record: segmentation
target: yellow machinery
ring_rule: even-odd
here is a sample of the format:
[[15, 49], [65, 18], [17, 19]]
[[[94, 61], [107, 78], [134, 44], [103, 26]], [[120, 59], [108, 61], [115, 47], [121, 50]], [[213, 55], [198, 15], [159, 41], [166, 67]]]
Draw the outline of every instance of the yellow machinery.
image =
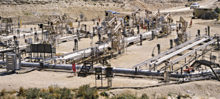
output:
[[119, 22], [113, 30], [112, 37], [111, 37], [113, 41], [112, 42], [112, 49], [117, 51], [120, 52], [122, 52], [120, 51], [124, 52], [124, 43], [122, 35], [122, 31], [121, 33], [122, 29], [122, 26], [123, 28], [122, 23], [123, 22]]
[[168, 13], [164, 18], [164, 20], [162, 24], [161, 23], [162, 29], [160, 33], [158, 36], [160, 37], [165, 35], [169, 35], [172, 31], [171, 26], [173, 22], [173, 18], [172, 18], [170, 13]]
[[162, 23], [173, 23], [173, 19], [170, 13], [168, 13], [164, 18], [164, 22]]
[[12, 27], [13, 23], [12, 22], [12, 18], [1, 18], [1, 23], [6, 25], [4, 27], [4, 29], [3, 27], [1, 33], [6, 33], [8, 35], [11, 31], [12, 33]]
[[135, 26], [137, 26], [139, 22], [139, 20], [137, 18], [137, 14], [140, 14], [140, 9], [135, 10], [132, 14], [133, 24]]
[[187, 36], [186, 31], [188, 22], [182, 17], [181, 16], [179, 21], [177, 21], [177, 25], [180, 25], [178, 26], [177, 26], [177, 30], [178, 32], [177, 33], [179, 40], [180, 43], [186, 42], [187, 40]]

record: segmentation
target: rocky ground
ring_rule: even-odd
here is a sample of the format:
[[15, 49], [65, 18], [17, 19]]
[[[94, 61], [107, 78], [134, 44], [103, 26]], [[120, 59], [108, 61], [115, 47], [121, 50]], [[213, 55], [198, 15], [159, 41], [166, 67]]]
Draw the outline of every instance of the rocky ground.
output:
[[47, 18], [52, 15], [63, 15], [64, 13], [68, 15], [70, 20], [72, 21], [76, 19], [80, 19], [80, 15], [83, 14], [86, 19], [88, 20], [99, 17], [104, 18], [104, 11], [108, 10], [112, 10], [120, 12], [127, 12], [127, 11], [131, 12], [139, 8], [143, 10], [148, 9], [153, 11], [155, 10], [180, 6], [184, 6], [186, 2], [180, 3], [170, 3], [166, 2], [160, 3], [162, 2], [148, 4], [138, 1], [140, 0], [137, 0], [133, 1], [126, 1], [122, 3], [106, 2], [84, 2], [80, 1], [76, 2], [69, 2], [61, 1], [57, 3], [37, 4], [25, 4], [17, 5], [13, 4], [3, 5], [0, 4], [0, 15], [4, 17], [14, 17], [15, 24], [19, 17], [24, 23], [29, 22], [46, 22]]

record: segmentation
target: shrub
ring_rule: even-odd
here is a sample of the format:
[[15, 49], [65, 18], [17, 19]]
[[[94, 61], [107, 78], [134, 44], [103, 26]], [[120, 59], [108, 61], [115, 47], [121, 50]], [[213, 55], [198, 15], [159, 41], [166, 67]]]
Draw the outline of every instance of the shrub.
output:
[[25, 94], [25, 91], [23, 87], [20, 87], [19, 90], [18, 94], [19, 96], [23, 96], [24, 98]]
[[6, 90], [4, 89], [2, 89], [0, 94], [1, 96], [5, 96], [6, 94]]
[[47, 90], [43, 88], [42, 90], [41, 88], [41, 92], [49, 92]]
[[26, 99], [22, 96], [20, 96], [16, 99]]
[[159, 99], [168, 99], [164, 96], [162, 97], [156, 98]]
[[40, 89], [34, 88], [29, 88], [27, 91], [26, 95], [28, 99], [39, 98], [40, 96]]
[[2, 99], [16, 99], [16, 96], [12, 96], [8, 95], [1, 98]]
[[188, 98], [191, 97], [187, 94], [183, 95], [180, 96], [184, 98]]
[[108, 97], [110, 95], [108, 93], [104, 91], [105, 92], [101, 92], [100, 95], [103, 96]]
[[10, 91], [10, 95], [14, 94], [15, 93], [17, 92], [14, 90], [12, 91]]
[[79, 89], [72, 89], [73, 92], [75, 92]]
[[39, 94], [41, 95], [38, 95], [42, 98], [49, 99], [46, 97], [50, 96], [50, 93], [49, 92], [45, 92], [41, 91]]
[[66, 88], [62, 88], [64, 89], [60, 89], [61, 98], [60, 96], [60, 98], [66, 99], [70, 99], [74, 96], [71, 94], [71, 90]]
[[71, 94], [71, 90], [67, 88], [59, 88], [55, 86], [50, 86], [48, 87], [49, 91], [44, 90], [42, 89], [40, 93], [40, 97], [45, 99], [49, 99], [53, 98], [58, 99], [72, 99], [73, 98], [73, 94]]
[[53, 86], [49, 86], [48, 88], [50, 93], [53, 93], [54, 91], [54, 90]]
[[148, 94], [142, 94], [141, 98], [139, 99], [148, 99], [150, 98], [146, 95]]
[[91, 86], [87, 85], [82, 85], [84, 86], [80, 86], [77, 94], [78, 97], [82, 97], [84, 94], [86, 89], [87, 89]]
[[45, 92], [44, 94], [42, 91], [40, 97], [43, 99], [57, 99], [59, 98], [55, 98], [54, 94], [48, 93], [50, 92]]
[[82, 85], [84, 86], [80, 86], [77, 94], [77, 97], [83, 97], [85, 99], [95, 99], [99, 97], [96, 89], [92, 88], [90, 88], [90, 85]]
[[135, 95], [126, 93], [127, 94], [124, 93], [122, 94], [121, 94], [117, 96], [110, 98], [113, 99], [137, 99], [137, 97]]
[[168, 96], [172, 96], [170, 92], [169, 91]]

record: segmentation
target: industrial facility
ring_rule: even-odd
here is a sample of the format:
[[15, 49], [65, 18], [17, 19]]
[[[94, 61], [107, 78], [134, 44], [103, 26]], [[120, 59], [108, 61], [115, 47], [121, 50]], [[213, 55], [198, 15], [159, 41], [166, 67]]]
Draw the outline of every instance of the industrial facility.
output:
[[[0, 8], [4, 8], [0, 13], [0, 88], [8, 90], [18, 90], [20, 86], [26, 89], [34, 87], [39, 88], [44, 88], [53, 85], [58, 85], [59, 87], [74, 88], [87, 84], [101, 92], [105, 89], [110, 90], [109, 94], [114, 93], [115, 90], [122, 89], [131, 89], [146, 90], [149, 88], [157, 88], [169, 86], [181, 86], [185, 84], [200, 83], [209, 81], [219, 87], [220, 75], [220, 67], [219, 62], [220, 52], [220, 41], [219, 26], [214, 25], [218, 25], [219, 15], [218, 0], [197, 0], [193, 1], [189, 0], [163, 0], [157, 1], [146, 0], [142, 1], [138, 0], [118, 1], [99, 1], [104, 3], [108, 2], [116, 4], [120, 4], [119, 8], [124, 10], [120, 10], [108, 9], [107, 4], [103, 4], [104, 9], [93, 13], [91, 18], [87, 13], [81, 11], [74, 16], [75, 12], [70, 14], [68, 10], [58, 11], [66, 8], [59, 4], [67, 3], [66, 7], [70, 10], [71, 6], [75, 2], [81, 2], [87, 10], [91, 6], [102, 7], [97, 5], [97, 1], [61, 1], [33, 0], [23, 1], [3, 0]], [[34, 13], [27, 9], [22, 11], [23, 15], [14, 13], [9, 7], [28, 5], [49, 5], [52, 4], [60, 6], [54, 12], [49, 10], [48, 14], [40, 14], [39, 11]], [[129, 6], [137, 5], [131, 10], [125, 10], [128, 2], [132, 2]], [[191, 98], [199, 94], [190, 95], [194, 89], [185, 89]], [[165, 8], [156, 5], [158, 4], [171, 5], [173, 6]], [[209, 96], [219, 98], [219, 94], [209, 94]], [[171, 99], [177, 99], [170, 96], [171, 92], [166, 92]], [[201, 4], [193, 9], [192, 4]], [[178, 89], [178, 93], [172, 92], [177, 95], [181, 93]], [[95, 4], [86, 4], [86, 2], [92, 2]], [[150, 99], [160, 99], [152, 96]], [[73, 99], [63, 97], [60, 99]], [[113, 94], [109, 97], [116, 97]], [[83, 6], [79, 9], [85, 9]], [[152, 8], [149, 6], [157, 6]]]

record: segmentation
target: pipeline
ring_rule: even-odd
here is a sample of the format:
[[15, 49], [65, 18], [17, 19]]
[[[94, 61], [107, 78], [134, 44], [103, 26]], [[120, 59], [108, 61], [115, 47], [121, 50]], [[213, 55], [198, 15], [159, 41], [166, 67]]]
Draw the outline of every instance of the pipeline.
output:
[[[151, 71], [147, 70], [137, 70], [133, 69], [121, 68], [113, 67], [113, 73], [129, 74], [136, 75], [141, 75], [156, 76], [163, 76], [163, 74], [164, 72]], [[188, 74], [182, 74], [172, 73], [171, 72], [170, 77], [175, 77], [179, 78], [184, 77], [192, 77], [190, 78], [197, 77], [203, 75], [203, 76], [208, 75], [212, 75], [212, 71], [211, 70], [208, 70], [200, 72], [196, 73]], [[70, 64], [62, 65], [60, 64], [58, 65], [45, 63], [44, 66], [45, 67], [52, 69], [57, 69], [72, 70], [72, 65]], [[23, 67], [40, 67], [40, 63], [23, 62], [22, 62], [21, 65]], [[76, 65], [77, 70], [78, 69], [82, 68], [82, 66], [80, 65]], [[106, 67], [101, 67], [103, 71]], [[4, 63], [6, 63], [1, 61], [0, 64]], [[89, 71], [92, 72], [94, 72], [94, 70]]]
[[162, 28], [158, 28], [153, 30], [151, 31], [148, 31], [137, 35], [133, 37], [129, 37], [125, 38], [125, 40], [126, 44], [130, 44], [131, 43], [140, 41], [140, 35], [142, 35], [142, 39], [151, 38], [152, 38], [152, 31], [153, 31], [154, 35], [158, 35], [158, 34], [161, 29]]
[[[139, 75], [156, 76], [163, 76], [164, 72], [151, 71], [147, 70], [130, 69], [125, 68], [121, 68], [113, 67], [113, 73], [128, 74], [135, 75]], [[190, 74], [186, 73], [182, 74], [172, 73], [169, 74], [170, 77], [179, 78], [184, 78], [186, 77], [195, 78], [202, 76], [200, 75], [205, 76], [213, 76], [212, 71], [210, 70], [204, 70], [204, 71], [196, 73], [192, 73]], [[60, 65], [45, 63], [43, 66], [43, 68], [55, 69], [72, 70], [72, 65], [70, 64], [63, 65], [59, 64]], [[22, 62], [21, 65], [23, 67], [33, 67], [38, 68], [40, 67], [40, 63], [24, 62]], [[80, 65], [76, 65], [77, 70], [78, 69], [82, 68], [82, 66]], [[0, 65], [1, 63], [2, 65], [6, 63], [5, 61], [0, 61]], [[91, 70], [88, 72], [94, 73], [94, 69], [92, 70]], [[107, 67], [101, 67], [104, 72], [105, 70], [105, 68]]]
[[[98, 52], [99, 53], [104, 52], [106, 48], [110, 47], [111, 42], [110, 41], [105, 43], [104, 44], [93, 47], [88, 48], [84, 49], [69, 53], [59, 57], [56, 57], [53, 59], [43, 61], [45, 62], [54, 60], [55, 62], [55, 64], [58, 60], [60, 61], [64, 61], [65, 64], [66, 62], [66, 60], [76, 60], [80, 59], [84, 57], [89, 57], [91, 55], [92, 51], [92, 49], [96, 50], [97, 48]], [[151, 37], [152, 33], [153, 32], [149, 31], [138, 35], [135, 37], [133, 37], [125, 38], [125, 43], [128, 44], [132, 42], [139, 41], [140, 41], [140, 37], [138, 36], [142, 35], [143, 38], [141, 39], [144, 39], [148, 37]], [[158, 29], [153, 30], [156, 34], [160, 29], [161, 28], [156, 28]], [[120, 24], [116, 26], [115, 30], [117, 30], [117, 27], [120, 27]]]
[[153, 61], [154, 61], [159, 58], [163, 56], [171, 53], [183, 47], [196, 41], [197, 40], [199, 39], [196, 38], [194, 39], [193, 39], [189, 41], [185, 42], [180, 45], [175, 47], [160, 54], [156, 56], [146, 60], [133, 66], [132, 68], [138, 67], [139, 68], [144, 65], [147, 64], [148, 64]]
[[111, 43], [107, 42], [107, 43], [97, 46], [84, 49], [80, 50], [75, 52], [69, 53], [60, 57], [54, 59], [56, 62], [58, 60], [63, 61], [64, 59], [64, 63], [67, 59], [72, 59], [77, 60], [83, 57], [87, 57], [91, 55], [92, 51], [92, 49], [96, 50], [96, 47], [99, 52], [104, 52], [105, 48], [109, 47], [109, 44]]
[[[13, 38], [14, 36], [18, 37], [16, 38], [23, 37], [25, 34], [25, 37], [28, 37], [34, 35], [35, 33], [40, 34], [43, 32], [41, 31], [36, 31], [38, 32], [27, 33], [23, 33], [18, 35], [13, 35], [5, 37], [2, 37], [1, 39], [2, 43], [4, 41], [6, 41]], [[44, 32], [46, 31], [45, 29]]]
[[154, 64], [157, 66], [166, 60], [184, 51], [197, 45], [209, 39], [210, 38], [204, 38], [200, 40], [196, 42], [195, 42], [192, 44], [182, 48], [174, 52], [159, 59], [158, 60], [158, 61], [150, 63], [150, 67], [151, 66]]
[[197, 47], [193, 50], [189, 52], [188, 52], [181, 56], [175, 59], [170, 61], [169, 63], [173, 65], [180, 61], [181, 60], [193, 54], [197, 51], [203, 49], [203, 48], [208, 46], [214, 43], [216, 41], [214, 39], [210, 41], [201, 46]]

